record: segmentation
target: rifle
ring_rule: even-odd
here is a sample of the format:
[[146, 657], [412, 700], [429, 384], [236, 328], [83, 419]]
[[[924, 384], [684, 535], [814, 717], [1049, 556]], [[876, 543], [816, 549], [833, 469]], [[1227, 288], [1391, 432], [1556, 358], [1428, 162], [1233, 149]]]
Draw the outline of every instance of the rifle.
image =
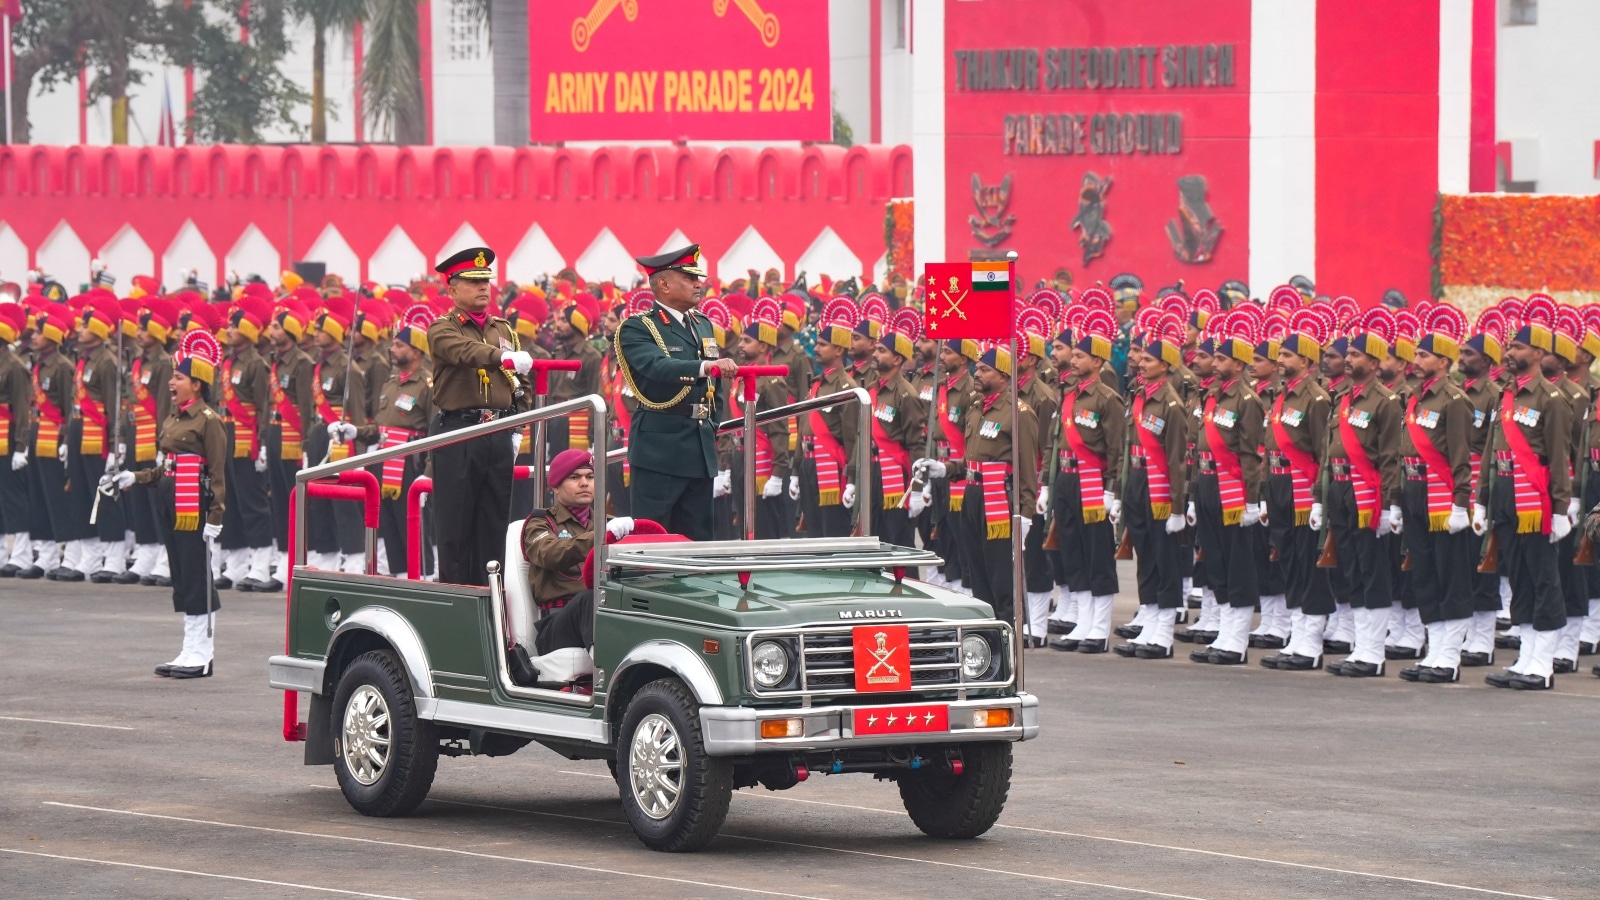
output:
[[[353, 353], [353, 343], [360, 313], [356, 312], [352, 317], [346, 336], [347, 342], [346, 351], [347, 355], [345, 376], [340, 407], [340, 422], [349, 422], [348, 402], [349, 404], [351, 379], [354, 370]], [[330, 437], [328, 458], [331, 458], [331, 448], [336, 439]], [[345, 443], [340, 438], [337, 443]]]
[[115, 476], [119, 473], [122, 460], [122, 398], [124, 357], [123, 346], [123, 331], [120, 320], [117, 324], [116, 356], [117, 362], [117, 374], [114, 391], [114, 404], [115, 416], [110, 452], [102, 475], [111, 477], [113, 481], [109, 489], [103, 490], [97, 488], [93, 506], [89, 521], [92, 526], [97, 524], [99, 507], [103, 496], [109, 496], [114, 500], [122, 493], [114, 484]]
[[[1059, 472], [1059, 450], [1063, 424], [1058, 420], [1053, 432], [1051, 450], [1047, 468], [1050, 486], [1052, 491]], [[1041, 546], [1042, 549], [1053, 550], [1059, 548], [1059, 539], [1055, 517], [1053, 513], [1054, 503], [1048, 503], [1045, 514], [1047, 529], [1046, 536]], [[1058, 418], [1061, 413], [1062, 407], [1058, 402], [1054, 413]]]
[[[1580, 509], [1587, 500], [1587, 484], [1592, 466], [1590, 461], [1591, 435], [1593, 424], [1591, 414], [1595, 409], [1592, 401], [1584, 410], [1584, 446], [1580, 461], [1581, 471], [1578, 497]], [[1588, 529], [1580, 527], [1582, 534], [1573, 562], [1578, 566], [1586, 566], [1593, 565], [1595, 561], [1594, 545], [1588, 534]], [[1580, 526], [1585, 523], [1580, 520]]]
[[[1483, 478], [1484, 467], [1495, 467], [1494, 448], [1496, 431], [1499, 427], [1499, 415], [1492, 415], [1491, 429], [1480, 464], [1480, 493], [1486, 513], [1486, 518], [1492, 515], [1492, 499], [1494, 484], [1497, 479], [1497, 473], [1491, 468], [1488, 478]], [[1481, 574], [1491, 574], [1497, 571], [1498, 546], [1497, 537], [1491, 521], [1488, 525], [1481, 547], [1481, 559], [1476, 571]]]
[[[1139, 427], [1139, 423], [1132, 421], [1132, 412], [1133, 406], [1129, 405], [1125, 414], [1130, 421], [1125, 428], [1123, 452], [1118, 487], [1125, 492], [1129, 473], [1133, 429]], [[1134, 556], [1131, 536], [1124, 516], [1117, 527], [1120, 532], [1114, 558], [1120, 560], [1132, 559]], [[1164, 526], [1165, 522], [1158, 525]]]
[[[1336, 568], [1339, 562], [1335, 537], [1331, 524], [1331, 517], [1325, 510], [1323, 525], [1323, 539], [1321, 552], [1316, 564], [1318, 568]], [[1319, 479], [1323, 501], [1326, 507], [1330, 487], [1332, 460], [1331, 451], [1334, 428], [1330, 427], [1325, 443], [1325, 451]], [[1332, 414], [1335, 419], [1337, 415], [1336, 409]]]
[[[938, 416], [938, 395], [941, 372], [942, 352], [935, 350], [930, 387], [929, 410], [925, 438], [924, 459], [932, 459], [935, 451], [935, 429]], [[919, 470], [915, 472], [907, 493], [920, 492], [925, 485], [924, 471]], [[942, 434], [942, 424], [938, 426]]]

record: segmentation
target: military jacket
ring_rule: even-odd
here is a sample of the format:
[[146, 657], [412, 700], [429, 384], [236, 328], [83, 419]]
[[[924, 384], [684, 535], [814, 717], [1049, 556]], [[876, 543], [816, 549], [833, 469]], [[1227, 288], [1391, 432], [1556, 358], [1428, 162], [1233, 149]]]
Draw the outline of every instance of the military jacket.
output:
[[634, 416], [628, 456], [632, 467], [688, 478], [712, 478], [718, 470], [714, 429], [719, 409], [723, 409], [714, 380], [701, 376], [704, 361], [720, 358], [710, 321], [693, 309], [678, 317], [658, 303], [646, 311], [626, 318], [613, 337], [619, 365], [627, 386], [641, 405]]
[[953, 480], [966, 479], [969, 464], [996, 461], [1011, 462], [1013, 439], [1017, 442], [1018, 457], [1023, 461], [1022, 471], [1015, 474], [1014, 482], [1020, 489], [1019, 499], [1022, 509], [1030, 515], [1036, 504], [1038, 483], [1035, 470], [1027, 461], [1036, 458], [1038, 451], [1037, 418], [1025, 401], [1018, 403], [1019, 421], [1013, 422], [1011, 399], [1007, 390], [988, 397], [979, 396], [965, 417], [966, 459], [947, 461], [947, 475]]
[[[287, 400], [298, 409], [303, 429], [309, 429], [315, 420], [314, 399], [315, 367], [310, 357], [298, 346], [291, 346], [287, 353], [281, 353], [273, 368], [279, 390], [283, 391]], [[274, 407], [273, 422], [281, 422], [281, 412]]]
[[[1158, 439], [1164, 449], [1170, 485], [1172, 510], [1181, 513], [1187, 502], [1187, 468], [1184, 463], [1189, 439], [1188, 433], [1192, 417], [1169, 379], [1154, 387], [1147, 386], [1143, 388], [1145, 399], [1141, 416], [1137, 422], [1133, 421], [1137, 397], [1129, 401], [1127, 414], [1132, 427], [1149, 433]], [[1136, 430], [1129, 438], [1128, 447], [1142, 446], [1141, 435]]]
[[[330, 408], [345, 421], [358, 426], [366, 423], [365, 386], [359, 369], [347, 364], [345, 352], [340, 349], [314, 363], [313, 394], [315, 407], [312, 422], [326, 422], [323, 412], [315, 400], [315, 393], [319, 385], [324, 399]], [[340, 404], [345, 398], [345, 385], [348, 374], [349, 381], [348, 408], [341, 409]]]
[[602, 356], [589, 341], [578, 341], [576, 348], [569, 347], [565, 342], [559, 342], [552, 358], [560, 360], [579, 360], [581, 368], [575, 371], [550, 372], [548, 404], [558, 403], [586, 395], [601, 393], [601, 378]]
[[126, 420], [131, 423], [133, 419], [133, 408], [136, 403], [142, 404], [142, 394], [153, 402], [158, 437], [160, 427], [170, 415], [172, 400], [169, 384], [173, 369], [172, 357], [160, 344], [153, 345], [135, 359], [129, 371], [129, 385], [126, 390], [127, 402]]
[[[1503, 395], [1495, 411], [1495, 428], [1501, 429], [1514, 427], [1520, 429], [1531, 450], [1548, 469], [1553, 514], [1564, 514], [1571, 497], [1571, 480], [1566, 466], [1558, 463], [1568, 457], [1571, 435], [1571, 407], [1565, 396], [1535, 371], [1521, 387], [1511, 385], [1513, 409], [1503, 409]], [[1503, 435], [1494, 437], [1495, 450], [1501, 451], [1510, 449]], [[1483, 470], [1494, 471], [1494, 467], [1485, 465], [1480, 471], [1480, 480]]]
[[774, 365], [788, 365], [789, 371], [785, 378], [790, 402], [795, 402], [808, 396], [811, 383], [815, 376], [815, 367], [811, 356], [792, 337], [785, 348], [781, 339], [779, 345], [771, 354], [770, 362]]
[[[113, 425], [121, 411], [117, 409], [117, 387], [122, 375], [113, 345], [103, 342], [88, 352], [81, 374], [75, 374], [85, 395], [101, 407], [105, 423], [105, 448], [106, 452], [112, 451]], [[75, 401], [68, 408], [71, 419], [80, 420], [84, 417], [82, 410]]]
[[[74, 366], [59, 347], [35, 355], [33, 374], [36, 385], [54, 405], [62, 416], [63, 427], [75, 408], [75, 375]], [[66, 440], [63, 432], [61, 440]]]
[[[1022, 400], [1032, 409], [1036, 417], [1037, 433], [1041, 435], [1052, 435], [1059, 421], [1060, 402], [1061, 392], [1052, 384], [1058, 384], [1053, 376], [1037, 369], [1032, 373], [1022, 376], [1021, 387]], [[1040, 452], [1044, 453], [1048, 448], [1041, 443]]]
[[355, 368], [360, 370], [365, 391], [366, 402], [364, 411], [368, 422], [376, 417], [379, 388], [386, 383], [390, 375], [390, 368], [387, 355], [374, 345], [356, 354], [353, 359]]
[[534, 509], [524, 523], [522, 537], [523, 552], [528, 565], [528, 575], [535, 602], [544, 604], [569, 598], [585, 588], [582, 578], [582, 566], [594, 544], [594, 530], [581, 524], [569, 509], [559, 503], [549, 510]]
[[[6, 409], [10, 423], [9, 429], [0, 432], [0, 439], [4, 439], [5, 446], [0, 448], [0, 457], [28, 449], [28, 438], [31, 432], [32, 388], [29, 370], [12, 351], [9, 345], [0, 344], [0, 405]], [[0, 459], [0, 465], [10, 465], [9, 460]]]
[[1177, 367], [1172, 367], [1167, 378], [1177, 394], [1181, 403], [1188, 407], [1193, 405], [1195, 396], [1199, 393], [1199, 379], [1189, 368], [1180, 363]]
[[919, 457], [923, 451], [925, 442], [927, 409], [918, 399], [916, 391], [901, 373], [896, 373], [892, 378], [876, 387], [872, 412], [877, 428], [881, 428], [889, 438], [909, 452], [913, 460]]
[[1456, 383], [1445, 376], [1430, 383], [1421, 381], [1415, 390], [1416, 404], [1413, 409], [1407, 400], [1406, 427], [1402, 432], [1401, 453], [1404, 458], [1418, 456], [1409, 425], [1414, 422], [1450, 464], [1449, 480], [1452, 487], [1452, 505], [1464, 508], [1468, 506], [1474, 476], [1471, 465], [1471, 435], [1474, 420], [1472, 402]]
[[[1265, 403], [1267, 422], [1264, 435], [1264, 445], [1269, 455], [1268, 466], [1288, 466], [1287, 459], [1280, 463], [1271, 456], [1282, 451], [1278, 441], [1276, 425], [1281, 425], [1295, 449], [1310, 454], [1319, 467], [1324, 463], [1327, 450], [1327, 441], [1332, 399], [1324, 388], [1312, 377], [1303, 374], [1298, 380], [1285, 383], [1271, 403]], [[1280, 395], [1283, 402], [1280, 410], [1276, 402]]]
[[[1582, 409], [1576, 411], [1576, 416], [1582, 423], [1582, 429], [1578, 430], [1573, 453], [1575, 459], [1580, 460], [1580, 466], [1586, 464], [1584, 461], [1594, 459], [1595, 451], [1600, 449], [1600, 421], [1597, 417], [1597, 402], [1600, 402], [1600, 383], [1590, 371], [1584, 369], [1573, 383], [1586, 393], [1587, 398]], [[1591, 472], [1591, 482], [1595, 478]]]
[[856, 385], [870, 391], [878, 385], [880, 377], [874, 358], [869, 355], [865, 360], [851, 363], [848, 367], [848, 373]]
[[[943, 376], [946, 384], [946, 408], [942, 416], [936, 415], [929, 425], [937, 428], [934, 437], [936, 455], [942, 460], [949, 456], [952, 434], [965, 435], [967, 413], [979, 402], [980, 396], [977, 391], [975, 381], [964, 368], [954, 380], [950, 380], [948, 374]], [[937, 411], [937, 386], [930, 384], [925, 388], [926, 396], [919, 391], [919, 400], [933, 404], [933, 408]]]
[[[433, 321], [428, 330], [430, 355], [433, 362], [434, 403], [439, 410], [456, 411], [473, 409], [520, 410], [530, 408], [532, 395], [524, 378], [501, 366], [501, 353], [522, 349], [514, 329], [506, 319], [495, 316], [488, 317], [482, 330], [463, 312], [456, 310]], [[523, 398], [516, 399], [520, 390]]]
[[[1127, 432], [1127, 412], [1122, 396], [1102, 381], [1097, 380], [1085, 386], [1068, 391], [1062, 396], [1060, 419], [1062, 430], [1066, 427], [1065, 417], [1070, 415], [1078, 433], [1090, 451], [1103, 458], [1106, 464], [1103, 476], [1105, 490], [1120, 493], [1122, 486], [1119, 482]], [[1071, 446], [1063, 435], [1059, 441], [1060, 454], [1070, 453]]]
[[[854, 484], [856, 443], [858, 439], [858, 411], [855, 403], [843, 403], [822, 409], [817, 413], [833, 438], [842, 446], [846, 456], [844, 468], [846, 484]], [[823, 371], [810, 387], [814, 396], [821, 397], [855, 388], [857, 384], [847, 375], [846, 367], [841, 365]], [[812, 414], [798, 416], [798, 430], [802, 451], [806, 451], [808, 442], [813, 437]]]
[[[178, 454], [197, 454], [204, 458], [210, 482], [211, 501], [207, 511], [206, 524], [222, 525], [225, 508], [226, 496], [226, 463], [229, 456], [227, 440], [222, 418], [202, 400], [196, 399], [184, 407], [174, 408], [160, 430], [159, 448], [168, 457]], [[161, 467], [135, 471], [136, 483], [148, 485], [159, 484], [166, 474]]]
[[[1265, 415], [1261, 398], [1240, 378], [1213, 386], [1212, 392], [1217, 398], [1208, 420], [1213, 423], [1227, 450], [1238, 456], [1244, 485], [1246, 503], [1260, 503], [1262, 478], [1260, 452]], [[1207, 432], [1205, 413], [1202, 409], [1195, 445], [1198, 452], [1209, 452], [1213, 449]]]
[[[1352, 384], [1346, 395], [1356, 394], [1349, 405], [1349, 420], [1362, 448], [1378, 471], [1381, 485], [1379, 499], [1381, 507], [1398, 506], [1401, 482], [1400, 456], [1404, 413], [1398, 396], [1374, 376], [1363, 387]], [[1335, 399], [1329, 454], [1333, 461], [1350, 459], [1338, 425], [1343, 395]], [[1319, 485], [1313, 491], [1320, 503], [1322, 499]]]
[[[221, 396], [231, 389], [237, 401], [252, 408], [256, 416], [257, 438], [264, 447], [271, 423], [272, 395], [270, 366], [251, 344], [234, 351], [223, 362], [216, 387], [219, 403], [219, 412], [233, 434], [235, 443], [249, 444], [249, 436], [237, 433], [230, 411]], [[338, 400], [337, 396], [329, 398], [336, 405]], [[231, 451], [237, 453], [237, 447]]]
[[1481, 456], [1486, 446], [1493, 425], [1493, 413], [1500, 401], [1503, 388], [1487, 375], [1464, 380], [1462, 388], [1472, 406], [1472, 419], [1469, 435], [1470, 452], [1475, 456]]
[[421, 365], [411, 372], [395, 371], [377, 392], [375, 421], [358, 429], [358, 441], [371, 446], [379, 446], [380, 428], [400, 428], [418, 434], [425, 433], [433, 412], [433, 392], [431, 379]]

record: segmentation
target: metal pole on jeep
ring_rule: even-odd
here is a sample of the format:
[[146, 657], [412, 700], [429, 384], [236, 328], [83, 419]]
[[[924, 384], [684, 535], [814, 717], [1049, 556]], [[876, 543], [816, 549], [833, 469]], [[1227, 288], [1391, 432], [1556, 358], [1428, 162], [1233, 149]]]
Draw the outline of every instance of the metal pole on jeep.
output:
[[756, 412], [757, 396], [756, 385], [758, 376], [787, 376], [789, 369], [788, 365], [748, 365], [736, 367], [735, 375], [740, 383], [735, 389], [741, 391], [742, 416], [744, 421], [743, 442], [743, 502], [744, 540], [755, 540], [756, 478]]
[[1022, 528], [1024, 511], [1021, 506], [1020, 411], [1020, 367], [1018, 363], [1018, 342], [1015, 324], [1017, 288], [1016, 275], [1017, 252], [1013, 250], [1006, 254], [1009, 269], [1008, 278], [1010, 289], [1008, 320], [1012, 323], [1010, 345], [1012, 376], [1012, 463], [1013, 477], [1011, 538], [1013, 546], [1012, 575], [1013, 626], [1014, 630], [1012, 644], [1014, 656], [1017, 688], [1022, 691], [1024, 683], [1023, 623], [1027, 621], [1025, 584], [1024, 547]]

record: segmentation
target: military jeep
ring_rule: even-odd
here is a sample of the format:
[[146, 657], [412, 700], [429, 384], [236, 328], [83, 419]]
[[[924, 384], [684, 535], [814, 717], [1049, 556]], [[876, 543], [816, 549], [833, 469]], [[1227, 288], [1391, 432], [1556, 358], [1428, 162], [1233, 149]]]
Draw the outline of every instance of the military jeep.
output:
[[[531, 659], [539, 678], [532, 684], [513, 681], [506, 654], [515, 644], [531, 648], [537, 624], [513, 523], [507, 534], [507, 572], [490, 563], [488, 588], [294, 568], [289, 592], [285, 652], [269, 661], [269, 684], [285, 691], [285, 738], [303, 741], [306, 765], [331, 765], [347, 801], [363, 815], [405, 815], [425, 800], [441, 755], [503, 756], [535, 742], [569, 759], [601, 759], [610, 765], [627, 818], [643, 844], [658, 850], [687, 851], [705, 847], [723, 824], [734, 789], [757, 786], [783, 791], [818, 775], [865, 773], [894, 782], [915, 825], [930, 836], [968, 839], [989, 830], [1002, 811], [1010, 783], [1012, 743], [1037, 735], [1037, 699], [1017, 689], [1014, 628], [981, 602], [910, 579], [917, 568], [941, 563], [933, 553], [864, 539], [698, 542], [638, 536], [595, 548], [586, 571], [596, 595], [593, 651], [571, 648]], [[307, 493], [347, 498], [365, 480], [360, 470], [389, 458], [589, 409], [604, 418], [605, 402], [592, 396], [302, 471], [292, 504], [302, 524]], [[602, 521], [605, 467], [598, 466], [593, 516]], [[304, 528], [294, 527], [296, 561], [304, 561]], [[310, 695], [305, 721], [299, 719], [301, 693]], [[607, 456], [603, 428], [596, 456]]]

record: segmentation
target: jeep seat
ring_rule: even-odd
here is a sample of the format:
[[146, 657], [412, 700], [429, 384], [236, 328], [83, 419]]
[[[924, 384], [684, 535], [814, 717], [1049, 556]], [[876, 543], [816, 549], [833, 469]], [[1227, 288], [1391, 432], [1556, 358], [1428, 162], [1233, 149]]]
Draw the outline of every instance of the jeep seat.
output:
[[[617, 543], [682, 542], [687, 542], [691, 540], [683, 535], [668, 533], [665, 528], [655, 521], [647, 519], [636, 519], [632, 533], [619, 541], [612, 539], [608, 533], [606, 540], [607, 545]], [[582, 565], [582, 579], [586, 588], [594, 590], [594, 556], [592, 548]]]
[[593, 674], [594, 665], [588, 649], [575, 647], [561, 648], [542, 656], [531, 656], [537, 626], [538, 615], [528, 576], [528, 565], [523, 555], [521, 539], [523, 520], [509, 522], [506, 536], [503, 572], [504, 596], [511, 625], [511, 638], [530, 652], [531, 661], [539, 675], [539, 686], [555, 683], [564, 685]]

